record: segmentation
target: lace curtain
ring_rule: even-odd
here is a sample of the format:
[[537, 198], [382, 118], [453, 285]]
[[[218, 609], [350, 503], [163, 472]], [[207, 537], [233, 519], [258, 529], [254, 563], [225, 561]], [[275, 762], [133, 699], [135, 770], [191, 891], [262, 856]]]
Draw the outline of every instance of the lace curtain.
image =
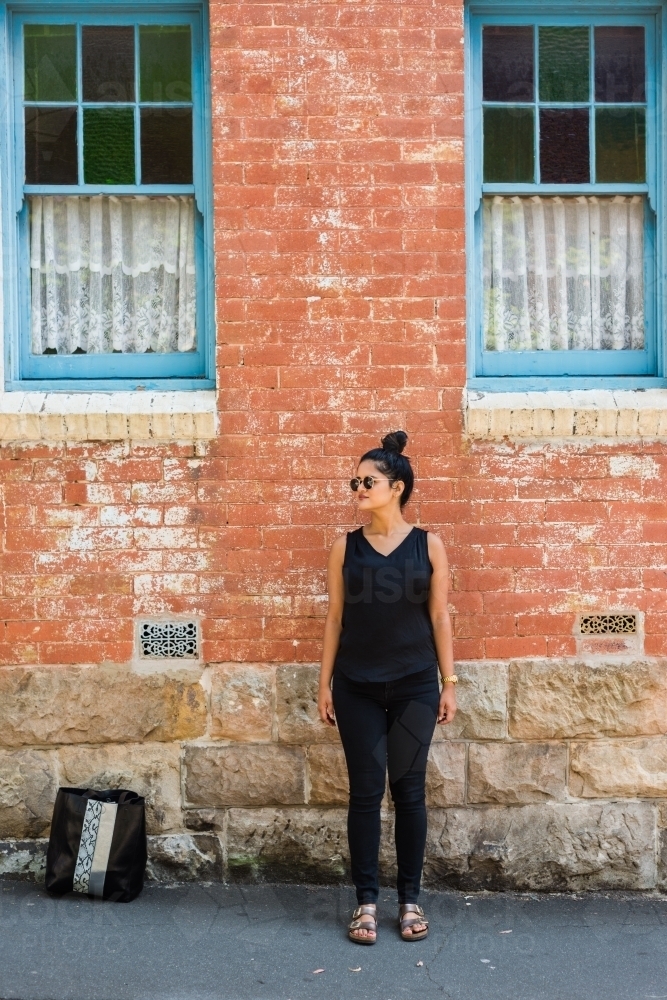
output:
[[505, 351], [540, 350], [642, 349], [644, 345], [644, 201], [640, 196], [620, 197], [490, 197], [483, 200], [483, 257], [484, 343], [487, 350]]
[[30, 198], [31, 333], [31, 347], [34, 354], [181, 352], [196, 349], [195, 298], [194, 199], [190, 197], [36, 196]]

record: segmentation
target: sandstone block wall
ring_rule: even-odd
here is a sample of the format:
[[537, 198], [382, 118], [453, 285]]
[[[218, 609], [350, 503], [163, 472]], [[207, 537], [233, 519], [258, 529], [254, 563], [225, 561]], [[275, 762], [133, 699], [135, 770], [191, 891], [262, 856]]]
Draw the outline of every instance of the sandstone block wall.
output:
[[[315, 708], [318, 666], [286, 663], [273, 671], [263, 664], [222, 663], [169, 675], [84, 667], [0, 668], [0, 873], [40, 872], [57, 786], [130, 787], [146, 796], [152, 878], [334, 881], [349, 880], [346, 834], [347, 773], [337, 733], [319, 724]], [[427, 768], [429, 827], [425, 874], [427, 884], [468, 889], [667, 889], [667, 660], [589, 662], [566, 660], [459, 662], [461, 711], [452, 727], [437, 729]], [[393, 881], [392, 804], [385, 798], [381, 860], [383, 881]], [[28, 695], [35, 710], [22, 721]]]

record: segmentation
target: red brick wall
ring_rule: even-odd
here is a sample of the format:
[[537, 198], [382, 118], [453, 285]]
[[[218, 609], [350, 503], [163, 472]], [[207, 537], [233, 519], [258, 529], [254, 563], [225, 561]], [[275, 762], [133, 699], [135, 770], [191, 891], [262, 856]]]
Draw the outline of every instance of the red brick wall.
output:
[[134, 616], [167, 612], [202, 615], [206, 660], [311, 661], [318, 659], [324, 609], [326, 551], [334, 537], [354, 523], [355, 511], [346, 484], [359, 455], [389, 429], [406, 428], [418, 483], [407, 517], [442, 534], [452, 563], [457, 658], [572, 654], [574, 617], [580, 611], [616, 608], [644, 610], [647, 653], [666, 654], [667, 450], [660, 444], [541, 446], [471, 443], [461, 435], [465, 345], [462, 81], [462, 7], [433, 2], [211, 4], [217, 306], [221, 434], [213, 446], [100, 444], [3, 447], [2, 663], [96, 662], [131, 658]]
[[316, 660], [324, 610], [326, 550], [335, 536], [353, 524], [356, 512], [347, 484], [359, 455], [390, 428], [405, 427], [420, 472], [427, 477], [408, 516], [424, 519], [423, 501], [435, 503], [430, 515], [442, 524], [445, 504], [453, 498], [451, 482], [433, 480], [460, 449], [461, 389], [465, 379], [465, 251], [463, 199], [462, 6], [437, 3], [309, 3], [212, 7], [213, 85], [217, 120], [215, 130], [216, 231], [218, 259], [218, 316], [221, 341], [222, 449], [227, 457], [228, 546], [225, 582], [232, 617], [211, 627], [209, 653], [214, 659]]

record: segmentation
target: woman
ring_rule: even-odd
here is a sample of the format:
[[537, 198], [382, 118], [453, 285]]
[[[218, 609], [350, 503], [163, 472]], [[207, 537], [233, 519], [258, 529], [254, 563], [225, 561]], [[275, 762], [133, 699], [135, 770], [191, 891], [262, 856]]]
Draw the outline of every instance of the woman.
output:
[[[451, 628], [447, 605], [448, 567], [444, 546], [437, 536], [405, 521], [401, 512], [413, 491], [414, 477], [409, 460], [402, 454], [408, 436], [399, 430], [383, 438], [382, 446], [363, 454], [351, 485], [361, 512], [370, 513], [370, 523], [334, 541], [328, 563], [329, 608], [326, 620], [318, 701], [319, 718], [330, 726], [338, 725], [346, 759], [350, 788], [348, 834], [352, 874], [359, 904], [347, 931], [351, 940], [363, 945], [375, 944], [377, 934], [378, 862], [381, 805], [387, 768], [394, 809], [400, 932], [404, 941], [419, 941], [428, 935], [428, 923], [418, 901], [426, 835], [425, 776], [427, 754], [436, 723], [450, 723], [456, 711]], [[443, 679], [442, 693], [438, 683], [438, 666]]]

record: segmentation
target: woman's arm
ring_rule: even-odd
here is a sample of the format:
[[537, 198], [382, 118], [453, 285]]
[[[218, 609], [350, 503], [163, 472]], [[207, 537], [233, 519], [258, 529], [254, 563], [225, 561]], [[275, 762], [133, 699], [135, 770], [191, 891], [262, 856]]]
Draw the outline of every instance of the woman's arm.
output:
[[[453, 674], [453, 650], [451, 621], [448, 609], [448, 595], [449, 573], [445, 547], [439, 537], [429, 531], [428, 536], [428, 552], [433, 570], [429, 598], [429, 611], [432, 622], [440, 672], [443, 679]], [[451, 722], [456, 712], [456, 698], [455, 683], [443, 683], [438, 712], [438, 725]]]
[[327, 571], [328, 587], [328, 609], [325, 623], [318, 698], [318, 711], [321, 720], [331, 726], [335, 726], [335, 719], [331, 686], [334, 664], [339, 645], [344, 603], [343, 564], [346, 546], [346, 537], [342, 536], [335, 541], [330, 552]]

